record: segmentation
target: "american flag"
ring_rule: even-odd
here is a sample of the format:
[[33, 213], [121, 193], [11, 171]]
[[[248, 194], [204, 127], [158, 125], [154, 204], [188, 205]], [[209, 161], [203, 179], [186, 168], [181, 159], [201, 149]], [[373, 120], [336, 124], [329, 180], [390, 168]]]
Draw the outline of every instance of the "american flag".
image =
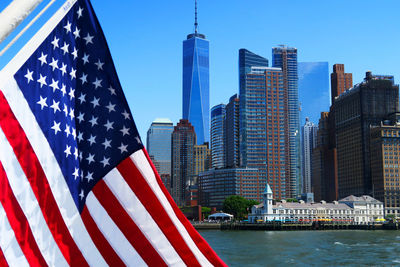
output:
[[143, 146], [121, 87], [103, 34], [93, 10], [88, 0], [70, 0], [56, 13], [0, 73], [0, 265], [23, 266], [104, 266], [108, 265], [117, 266], [169, 266], [221, 266], [225, 265], [179, 210], [163, 185]]

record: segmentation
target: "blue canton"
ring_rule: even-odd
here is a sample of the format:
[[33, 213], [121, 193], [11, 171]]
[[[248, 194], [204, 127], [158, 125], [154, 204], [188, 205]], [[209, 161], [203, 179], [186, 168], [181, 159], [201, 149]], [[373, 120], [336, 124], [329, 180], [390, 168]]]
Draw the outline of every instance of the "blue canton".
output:
[[90, 4], [86, 1], [78, 1], [28, 60], [14, 76], [35, 117], [50, 145], [61, 169], [78, 209], [82, 211], [87, 195], [98, 181], [130, 154], [143, 148], [142, 144], [118, 79], [104, 36]]

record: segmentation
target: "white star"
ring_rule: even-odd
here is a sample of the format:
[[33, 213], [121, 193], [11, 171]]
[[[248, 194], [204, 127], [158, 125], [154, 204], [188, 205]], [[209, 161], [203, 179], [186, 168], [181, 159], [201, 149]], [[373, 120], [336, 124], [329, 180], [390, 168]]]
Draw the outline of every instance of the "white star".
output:
[[104, 145], [105, 148], [103, 149], [108, 149], [106, 148], [111, 147], [111, 140], [105, 139], [105, 141], [101, 144]]
[[136, 136], [135, 138], [138, 144], [142, 144], [140, 139], [139, 136]]
[[93, 82], [93, 84], [95, 87], [96, 90], [98, 87], [102, 87], [101, 84], [102, 80], [100, 79], [99, 81], [97, 78], [96, 76], [96, 81]]
[[83, 200], [83, 199], [85, 195], [84, 196], [84, 191], [82, 188], [81, 191], [79, 195], [81, 200]]
[[58, 81], [56, 81], [53, 79], [52, 78], [52, 83], [48, 86], [53, 88], [53, 92], [57, 91], [56, 90], [56, 89], [60, 89], [58, 85]]
[[92, 41], [94, 37], [95, 36], [92, 36], [88, 33], [86, 37], [82, 38], [86, 41], [86, 46], [88, 43], [92, 43], [93, 45], [93, 41]]
[[93, 127], [93, 126], [98, 124], [97, 121], [98, 117], [96, 117], [92, 116], [91, 120], [88, 121], [90, 122], [92, 127]]
[[93, 108], [96, 108], [94, 107], [99, 106], [99, 102], [100, 98], [98, 98], [94, 97], [93, 101], [90, 102], [93, 104]]
[[71, 134], [69, 125], [66, 125], [66, 129], [64, 131], [66, 134], [68, 138], [70, 134]]
[[82, 75], [79, 79], [81, 80], [82, 84], [83, 85], [86, 81], [87, 83], [87, 75], [84, 73], [82, 73]]
[[125, 109], [124, 112], [121, 114], [125, 117], [124, 118], [129, 120], [130, 119], [130, 115]]
[[85, 177], [88, 181], [88, 184], [92, 179], [93, 181], [93, 173], [92, 172], [88, 172], [87, 176]]
[[83, 138], [83, 133], [82, 132], [78, 132], [77, 139], [80, 141], [78, 142], [82, 142]]
[[75, 97], [74, 93], [75, 91], [75, 90], [71, 88], [70, 87], [70, 91], [68, 95], [70, 96], [70, 100], [73, 100], [71, 99]]
[[33, 81], [32, 75], [33, 73], [33, 71], [29, 71], [29, 69], [27, 69], [27, 72], [24, 77], [27, 78], [27, 83], [29, 84], [30, 81]]
[[84, 113], [82, 113], [80, 112], [77, 118], [79, 121], [80, 124], [84, 119]]
[[122, 129], [119, 130], [122, 132], [123, 136], [128, 135], [130, 135], [129, 132], [130, 129], [125, 127], [124, 125]]
[[37, 81], [39, 84], [40, 82], [40, 87], [41, 89], [43, 85], [47, 85], [46, 80], [46, 76], [42, 76], [40, 73], [40, 77]]
[[115, 111], [115, 105], [116, 107], [115, 103], [114, 106], [110, 101], [108, 106], [105, 107], [108, 109], [109, 113], [111, 113], [111, 111]]
[[84, 9], [83, 10], [80, 6], [77, 12], [78, 18], [78, 19], [82, 16], [82, 12]]
[[75, 40], [76, 39], [80, 37], [80, 33], [79, 35], [80, 31], [76, 26], [74, 33], [73, 31], [73, 35], [75, 36]]
[[66, 145], [66, 148], [64, 152], [66, 155], [66, 157], [67, 159], [70, 154], [71, 156], [71, 152], [70, 149], [71, 151], [71, 146]]
[[52, 66], [52, 70], [55, 71], [53, 70], [58, 69], [58, 60], [56, 60], [53, 58], [52, 57], [52, 62], [48, 65]]
[[47, 65], [47, 59], [46, 61], [47, 55], [48, 54], [44, 55], [43, 52], [41, 52], [41, 57], [38, 58], [39, 61], [41, 61], [41, 67], [45, 62]]
[[76, 138], [76, 132], [75, 128], [72, 128], [72, 132], [71, 134], [73, 137], [75, 141]]
[[60, 72], [61, 70], [63, 77], [66, 72], [66, 69], [67, 65], [63, 63], [62, 62], [62, 67], [60, 68]]
[[90, 138], [86, 140], [90, 143], [91, 146], [93, 143], [96, 143], [95, 139], [96, 137], [97, 136], [90, 135]]
[[71, 24], [68, 20], [67, 25], [64, 26], [65, 30], [66, 28], [67, 33], [71, 32]]
[[50, 43], [53, 45], [53, 49], [57, 48], [55, 47], [59, 48], [58, 41], [60, 40], [55, 36], [54, 35], [54, 40]]
[[93, 63], [97, 66], [98, 70], [103, 70], [103, 65], [105, 64], [101, 62], [99, 58], [97, 63]]
[[64, 106], [63, 113], [64, 111], [66, 118], [68, 115], [68, 108], [66, 104], [64, 104]]
[[73, 52], [71, 53], [73, 56], [74, 61], [78, 56], [77, 52], [79, 51], [74, 47]]
[[129, 152], [127, 150], [128, 145], [124, 145], [122, 142], [120, 147], [117, 148], [121, 151], [121, 154], [125, 152]]
[[61, 51], [62, 49], [64, 51], [64, 55], [69, 52], [68, 50], [69, 44], [65, 44], [67, 43], [65, 41], [63, 47], [61, 47]]
[[56, 111], [60, 111], [61, 112], [60, 108], [59, 107], [59, 102], [56, 102], [53, 98], [53, 104], [49, 107], [51, 108], [55, 111], [53, 112], [56, 113]]
[[36, 103], [39, 104], [41, 106], [41, 110], [43, 110], [44, 107], [48, 107], [47, 102], [46, 104], [47, 96], [46, 98], [42, 98], [42, 96], [40, 96], [40, 100]]
[[107, 131], [111, 129], [113, 129], [113, 123], [115, 122], [109, 122], [109, 121], [108, 119], [106, 124], [103, 125], [107, 128]]
[[66, 88], [65, 84], [62, 84], [62, 86], [60, 90], [62, 92], [63, 96], [66, 94]]
[[83, 58], [82, 56], [83, 64], [84, 65], [87, 63], [89, 63], [89, 59], [88, 61], [89, 56], [89, 54], [88, 56], [85, 52]]
[[103, 165], [103, 167], [108, 166], [106, 165], [110, 165], [109, 162], [110, 158], [103, 157], [103, 159], [104, 160], [100, 161]]
[[70, 115], [70, 117], [72, 121], [75, 116], [74, 113], [74, 109], [70, 108], [69, 117]]
[[79, 154], [79, 158], [81, 162], [83, 158], [83, 154], [80, 150]]
[[108, 89], [110, 91], [111, 95], [116, 95], [115, 90], [115, 89], [110, 86]]
[[79, 176], [79, 169], [77, 168], [75, 168], [75, 170], [73, 174], [71, 174], [75, 177], [75, 181]]
[[50, 128], [54, 130], [55, 134], [55, 135], [62, 130], [60, 128], [60, 123], [56, 123], [55, 120], [53, 123], [55, 124]]
[[71, 78], [71, 80], [74, 78], [76, 78], [76, 71], [72, 66], [70, 74]]
[[80, 99], [80, 104], [82, 104], [82, 103], [87, 101], [85, 100], [86, 94], [81, 93], [81, 94], [78, 98], [79, 101]]
[[88, 164], [92, 164], [90, 163], [94, 162], [94, 155], [93, 155], [89, 153], [88, 159], [87, 157], [86, 160], [88, 160]]

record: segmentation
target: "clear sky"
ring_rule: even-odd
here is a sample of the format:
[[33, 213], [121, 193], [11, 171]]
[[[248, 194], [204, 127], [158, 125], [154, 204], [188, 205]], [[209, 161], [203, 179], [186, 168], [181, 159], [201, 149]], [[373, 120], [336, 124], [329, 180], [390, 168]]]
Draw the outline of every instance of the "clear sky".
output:
[[[298, 47], [298, 61], [328, 61], [330, 72], [334, 63], [344, 63], [346, 72], [352, 72], [354, 83], [362, 81], [366, 71], [370, 70], [376, 74], [393, 74], [397, 84], [400, 77], [399, 63], [400, 59], [400, 0], [338, 0], [332, 1], [310, 0], [282, 0], [278, 1], [262, 0], [198, 0], [198, 8], [199, 32], [205, 34], [210, 43], [210, 100], [211, 106], [221, 103], [226, 103], [231, 95], [238, 92], [238, 49], [245, 48], [271, 60], [271, 48], [279, 44]], [[168, 117], [176, 124], [182, 114], [182, 42], [194, 29], [194, 0], [113, 1], [97, 0], [92, 3], [105, 33], [117, 71], [138, 128], [143, 140], [152, 121], [158, 117]], [[43, 22], [63, 1], [57, 0], [51, 10], [15, 45], [0, 60], [1, 69]], [[0, 1], [0, 10], [3, 10], [10, 0]], [[5, 46], [6, 42], [2, 42], [0, 49]], [[41, 6], [45, 5], [48, 0], [44, 0]]]

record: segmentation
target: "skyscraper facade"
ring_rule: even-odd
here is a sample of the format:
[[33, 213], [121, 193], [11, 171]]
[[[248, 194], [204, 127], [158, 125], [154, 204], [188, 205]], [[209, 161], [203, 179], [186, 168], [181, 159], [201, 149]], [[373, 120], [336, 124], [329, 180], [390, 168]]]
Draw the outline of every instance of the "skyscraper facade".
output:
[[308, 193], [312, 192], [312, 168], [313, 170], [312, 161], [312, 156], [313, 150], [316, 146], [317, 142], [317, 133], [318, 127], [307, 118], [306, 117], [306, 121], [302, 128], [302, 193]]
[[272, 55], [273, 67], [282, 68], [286, 103], [284, 113], [286, 116], [285, 120], [287, 123], [287, 127], [286, 142], [289, 144], [287, 153], [288, 157], [288, 165], [289, 167], [287, 172], [288, 182], [288, 195], [291, 197], [297, 197], [300, 192], [300, 142], [299, 113], [298, 90], [298, 75], [297, 52], [296, 48], [289, 47], [281, 45], [281, 46], [272, 48]]
[[197, 32], [197, 9], [196, 7], [195, 32], [191, 34], [187, 35], [187, 39], [183, 41], [183, 79], [182, 83], [183, 93], [183, 105], [182, 107], [183, 119], [187, 119], [194, 127], [197, 137], [197, 144], [202, 144], [205, 142], [209, 142], [209, 128], [210, 118], [209, 111], [210, 107], [209, 102], [209, 42], [204, 35]]
[[331, 103], [333, 104], [336, 97], [338, 96], [346, 90], [351, 88], [353, 86], [352, 73], [345, 73], [344, 64], [334, 64], [333, 67], [333, 73], [331, 73]]
[[239, 138], [240, 138], [239, 131], [239, 99], [236, 93], [229, 100], [229, 102], [226, 106], [225, 111], [226, 109], [225, 120], [225, 162], [226, 160], [225, 167], [231, 168], [238, 167], [240, 163]]
[[160, 176], [164, 174], [171, 175], [171, 138], [174, 127], [173, 128], [173, 123], [169, 119], [157, 118], [152, 123], [147, 133], [147, 150], [155, 165]]
[[225, 104], [220, 104], [215, 106], [211, 110], [211, 146], [212, 168], [224, 168], [225, 166], [225, 108]]
[[186, 191], [193, 182], [195, 178], [194, 177], [195, 162], [194, 157], [194, 147], [196, 144], [196, 136], [194, 128], [188, 120], [181, 119], [177, 125], [174, 128], [172, 135], [172, 142], [171, 144], [172, 152], [171, 173], [172, 171], [171, 187], [172, 195], [175, 201], [179, 205], [185, 205], [185, 195]]

